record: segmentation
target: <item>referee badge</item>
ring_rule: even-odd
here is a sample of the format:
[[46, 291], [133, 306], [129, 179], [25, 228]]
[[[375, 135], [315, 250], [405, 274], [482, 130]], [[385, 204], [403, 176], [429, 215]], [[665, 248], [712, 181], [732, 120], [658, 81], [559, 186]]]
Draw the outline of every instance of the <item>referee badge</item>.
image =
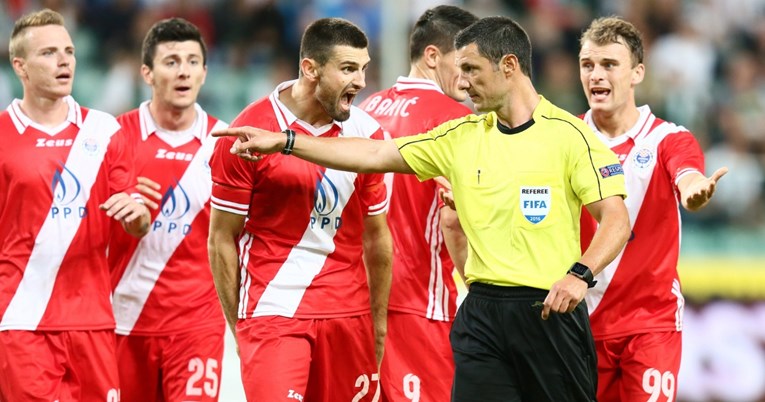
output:
[[549, 186], [525, 187], [520, 187], [520, 203], [521, 211], [526, 219], [533, 224], [539, 223], [546, 218], [549, 213], [551, 204], [551, 191]]

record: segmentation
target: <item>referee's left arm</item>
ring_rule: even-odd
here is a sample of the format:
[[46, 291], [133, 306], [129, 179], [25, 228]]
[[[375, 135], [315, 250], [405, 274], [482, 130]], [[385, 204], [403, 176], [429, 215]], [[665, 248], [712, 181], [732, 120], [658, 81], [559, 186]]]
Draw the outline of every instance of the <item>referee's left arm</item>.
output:
[[[628, 240], [630, 233], [629, 217], [622, 195], [616, 195], [585, 205], [589, 212], [599, 223], [598, 228], [589, 247], [578, 262], [590, 268], [594, 277], [600, 272], [617, 256]], [[571, 313], [584, 298], [588, 288], [588, 283], [577, 277], [567, 273], [564, 277], [553, 284], [544, 302], [542, 313], [542, 318], [547, 319], [550, 313]]]

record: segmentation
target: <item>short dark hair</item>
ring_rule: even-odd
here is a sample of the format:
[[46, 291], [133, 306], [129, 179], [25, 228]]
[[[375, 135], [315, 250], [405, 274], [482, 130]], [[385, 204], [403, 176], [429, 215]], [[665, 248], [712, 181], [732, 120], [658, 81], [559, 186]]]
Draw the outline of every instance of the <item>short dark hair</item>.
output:
[[531, 59], [532, 51], [529, 37], [525, 30], [517, 23], [508, 17], [495, 16], [483, 18], [459, 32], [455, 40], [455, 47], [458, 49], [466, 46], [475, 43], [481, 56], [485, 57], [497, 65], [505, 55], [513, 54], [518, 58], [521, 71], [531, 79], [532, 70]]
[[202, 49], [203, 65], [206, 65], [207, 48], [199, 30], [194, 24], [182, 18], [170, 18], [159, 21], [152, 26], [147, 33], [144, 39], [142, 47], [142, 63], [150, 68], [153, 68], [153, 60], [156, 53], [156, 49], [159, 44], [167, 42], [197, 41]]
[[418, 19], [413, 28], [410, 38], [410, 61], [414, 62], [421, 58], [425, 48], [430, 45], [434, 45], [443, 53], [448, 53], [454, 50], [454, 39], [457, 33], [478, 20], [475, 15], [459, 7], [450, 5], [442, 5], [426, 10]]
[[358, 26], [347, 20], [339, 18], [323, 18], [315, 21], [308, 26], [304, 32], [301, 40], [300, 53], [300, 59], [307, 58], [316, 60], [322, 66], [328, 62], [333, 54], [335, 46], [348, 46], [359, 49], [363, 49], [368, 47], [368, 40], [366, 35]]
[[631, 23], [615, 16], [603, 17], [594, 20], [580, 38], [580, 45], [582, 45], [587, 41], [591, 41], [597, 45], [602, 46], [614, 43], [620, 43], [626, 46], [631, 54], [632, 62], [634, 67], [643, 62], [643, 56], [644, 52], [642, 39], [640, 31]]

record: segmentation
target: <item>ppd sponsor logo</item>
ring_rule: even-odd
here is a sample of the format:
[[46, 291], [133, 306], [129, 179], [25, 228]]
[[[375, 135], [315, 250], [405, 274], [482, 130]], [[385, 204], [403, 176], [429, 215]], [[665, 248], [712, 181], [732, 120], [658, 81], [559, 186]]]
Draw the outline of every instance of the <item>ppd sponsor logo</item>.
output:
[[339, 192], [336, 186], [326, 174], [324, 171], [321, 178], [317, 182], [314, 198], [314, 212], [310, 219], [311, 228], [317, 227], [321, 229], [331, 228], [338, 229], [342, 224], [342, 218], [335, 212], [339, 203]]
[[155, 220], [152, 226], [152, 230], [156, 231], [160, 230], [167, 233], [179, 233], [186, 235], [190, 233], [191, 229], [191, 224], [180, 222], [188, 213], [191, 208], [191, 204], [190, 199], [187, 193], [176, 179], [176, 184], [170, 186], [161, 199], [161, 206], [160, 213]]
[[76, 218], [84, 218], [87, 214], [87, 210], [81, 197], [82, 189], [81, 183], [73, 172], [65, 166], [64, 162], [59, 162], [59, 167], [55, 170], [51, 184], [51, 188], [53, 195], [53, 205], [51, 208], [51, 218], [61, 219]]

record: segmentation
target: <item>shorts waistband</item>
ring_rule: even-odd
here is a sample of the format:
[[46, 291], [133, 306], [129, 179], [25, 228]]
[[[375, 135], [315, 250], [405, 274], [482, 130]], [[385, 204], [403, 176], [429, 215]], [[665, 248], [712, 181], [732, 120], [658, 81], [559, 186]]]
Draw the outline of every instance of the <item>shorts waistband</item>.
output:
[[500, 286], [477, 282], [472, 282], [469, 287], [469, 294], [494, 298], [524, 300], [529, 299], [540, 300], [545, 298], [549, 292], [549, 290], [535, 288], [523, 286]]

